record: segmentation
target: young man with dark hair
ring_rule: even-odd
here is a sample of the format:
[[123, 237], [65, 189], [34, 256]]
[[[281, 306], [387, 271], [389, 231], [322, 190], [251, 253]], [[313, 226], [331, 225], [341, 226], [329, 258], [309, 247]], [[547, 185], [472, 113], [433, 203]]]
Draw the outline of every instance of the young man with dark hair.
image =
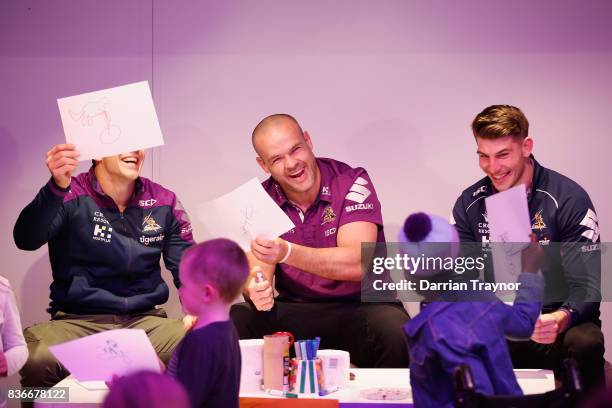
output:
[[520, 108], [507, 105], [494, 105], [485, 109], [473, 119], [472, 130], [475, 138], [480, 167], [487, 176], [462, 192], [452, 211], [461, 242], [489, 242], [489, 228], [484, 198], [523, 183], [526, 187], [533, 232], [542, 245], [546, 245], [546, 260], [543, 270], [546, 286], [545, 302], [530, 342], [508, 342], [515, 367], [551, 368], [560, 371], [564, 356], [572, 356], [578, 361], [584, 385], [591, 388], [604, 380], [604, 342], [599, 316], [601, 259], [598, 221], [593, 205], [586, 191], [572, 180], [540, 165], [532, 155], [534, 141], [529, 135], [529, 123]]
[[140, 150], [100, 159], [88, 172], [72, 177], [80, 155], [73, 144], [61, 144], [53, 147], [47, 154], [47, 165], [52, 177], [21, 213], [14, 228], [14, 240], [21, 250], [35, 250], [48, 243], [53, 278], [49, 311], [53, 321], [31, 326], [24, 331], [30, 357], [21, 372], [23, 387], [50, 387], [69, 374], [48, 350], [49, 346], [113, 328], [144, 328], [161, 359], [167, 362], [175, 346], [184, 335], [184, 326], [179, 320], [168, 319], [164, 310], [155, 307], [167, 301], [170, 292], [161, 275], [160, 257], [173, 275], [175, 285], [179, 287], [178, 266], [182, 252], [193, 243], [190, 221], [175, 194], [171, 191], [140, 176], [145, 151]]

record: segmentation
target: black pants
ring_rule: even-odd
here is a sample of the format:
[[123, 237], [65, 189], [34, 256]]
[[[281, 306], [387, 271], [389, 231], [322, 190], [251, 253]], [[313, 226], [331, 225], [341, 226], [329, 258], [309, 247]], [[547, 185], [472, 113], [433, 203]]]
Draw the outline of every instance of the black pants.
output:
[[573, 357], [577, 362], [582, 383], [585, 390], [590, 390], [604, 384], [605, 377], [604, 366], [604, 338], [599, 326], [591, 322], [587, 322], [573, 327], [560, 334], [553, 344], [542, 344], [531, 341], [509, 341], [508, 343], [514, 367], [519, 368], [541, 368], [554, 370], [556, 376], [559, 380], [563, 370], [562, 361], [568, 357]]
[[296, 339], [309, 339], [319, 336], [321, 340], [320, 349], [341, 349], [349, 352], [352, 363], [364, 368], [408, 368], [408, 352], [402, 328], [410, 319], [401, 304], [383, 303], [296, 303], [275, 299], [274, 307], [269, 311], [257, 311], [251, 303], [247, 302], [232, 306], [230, 314], [241, 339], [257, 338], [279, 331], [287, 331], [292, 333]]

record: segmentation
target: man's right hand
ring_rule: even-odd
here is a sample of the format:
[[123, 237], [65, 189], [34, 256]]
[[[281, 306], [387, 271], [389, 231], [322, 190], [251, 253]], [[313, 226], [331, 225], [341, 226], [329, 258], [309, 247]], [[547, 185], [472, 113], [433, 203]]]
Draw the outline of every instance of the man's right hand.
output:
[[64, 189], [70, 187], [72, 173], [74, 172], [78, 164], [78, 158], [80, 154], [73, 144], [57, 144], [47, 153], [46, 164], [52, 176], [54, 181], [57, 186]]
[[247, 288], [248, 295], [258, 311], [269, 311], [274, 305], [273, 289], [269, 281], [263, 278], [263, 273], [259, 265], [252, 268], [252, 277]]
[[522, 252], [521, 260], [523, 272], [537, 273], [541, 268], [543, 264], [544, 260], [544, 252], [535, 235], [531, 233], [530, 238], [530, 243]]

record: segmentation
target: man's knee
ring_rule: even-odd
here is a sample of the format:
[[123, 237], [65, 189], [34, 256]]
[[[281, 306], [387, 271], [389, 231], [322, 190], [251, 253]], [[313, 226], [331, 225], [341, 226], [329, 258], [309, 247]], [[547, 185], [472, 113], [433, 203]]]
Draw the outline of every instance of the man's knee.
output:
[[[22, 386], [33, 387], [51, 387], [69, 374], [68, 372], [59, 362], [49, 350], [47, 344], [39, 340], [29, 340], [27, 344], [29, 355], [27, 360], [20, 372]], [[27, 328], [26, 330], [26, 338], [28, 338]]]
[[592, 323], [586, 323], [570, 328], [567, 332], [564, 339], [564, 345], [572, 356], [574, 356], [579, 359], [583, 359], [585, 358], [590, 360], [599, 359], [603, 361], [603, 357], [605, 350], [603, 334], [598, 326]]
[[368, 313], [369, 314], [367, 321], [368, 328], [378, 339], [386, 339], [389, 341], [397, 340], [397, 337], [401, 337], [402, 341], [404, 340], [403, 327], [410, 319], [410, 318], [403, 308], [392, 305], [373, 305]]
[[403, 326], [408, 322], [410, 318], [403, 308], [393, 305], [386, 305], [373, 305], [366, 307], [366, 316], [368, 337], [372, 343], [374, 354], [370, 357], [373, 359], [372, 363], [374, 367], [408, 367], [409, 360], [408, 355], [408, 349], [403, 330]]

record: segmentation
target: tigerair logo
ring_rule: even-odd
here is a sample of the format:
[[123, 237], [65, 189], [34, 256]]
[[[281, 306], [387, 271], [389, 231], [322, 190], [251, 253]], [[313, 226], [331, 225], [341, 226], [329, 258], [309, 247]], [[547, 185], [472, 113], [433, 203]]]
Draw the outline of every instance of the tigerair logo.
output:
[[152, 243], [159, 242], [163, 241], [165, 237], [164, 234], [159, 234], [161, 235], [150, 237], [144, 236], [140, 236], [139, 242], [147, 246]]
[[581, 235], [586, 238], [591, 240], [593, 243], [597, 242], [599, 238], [600, 232], [598, 224], [598, 219], [596, 213], [591, 209], [589, 209], [580, 224], [581, 225], [587, 228]]
[[103, 242], [110, 243], [112, 237], [111, 232], [112, 234], [112, 227], [105, 225], [103, 225], [95, 224], [93, 235], [92, 239]]
[[371, 191], [366, 187], [365, 187], [368, 183], [368, 181], [361, 177], [358, 177], [353, 184], [350, 189], [348, 194], [346, 195], [346, 199], [350, 200], [357, 203], [362, 203], [371, 195]]
[[152, 213], [149, 213], [148, 215], [144, 217], [142, 225], [144, 226], [143, 231], [144, 232], [155, 232], [160, 229], [162, 228], [155, 220], [152, 216]]
[[531, 228], [535, 230], [542, 230], [546, 228], [547, 226], [544, 221], [542, 214], [543, 209], [540, 209], [534, 216], [532, 220], [533, 222]]

